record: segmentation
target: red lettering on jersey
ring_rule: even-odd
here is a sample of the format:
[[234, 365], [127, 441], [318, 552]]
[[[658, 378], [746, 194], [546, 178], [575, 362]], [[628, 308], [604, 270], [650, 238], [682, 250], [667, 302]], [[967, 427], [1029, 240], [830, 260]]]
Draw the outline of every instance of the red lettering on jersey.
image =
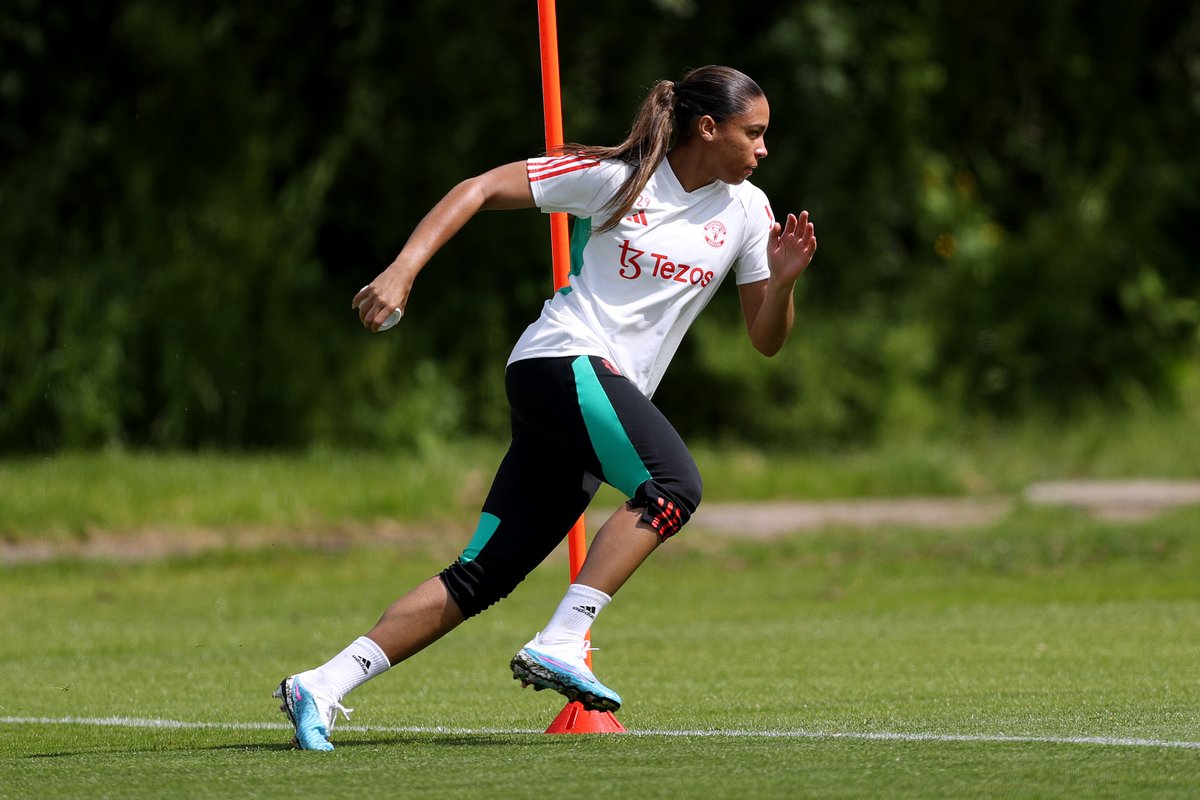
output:
[[[703, 287], [707, 287], [715, 277], [714, 271], [671, 261], [668, 255], [657, 253], [649, 253], [654, 260], [650, 275], [660, 279]], [[630, 240], [624, 240], [619, 247], [621, 253], [620, 258], [621, 267], [618, 274], [622, 277], [631, 280], [641, 277], [643, 270], [637, 259], [647, 253], [631, 246]]]
[[651, 253], [652, 257], [656, 260], [653, 269], [653, 275], [659, 277], [670, 278], [670, 272], [674, 270], [674, 265], [669, 261], [667, 256], [659, 253]]
[[[637, 279], [641, 275], [642, 269], [641, 265], [637, 262], [637, 258], [645, 254], [646, 252], [632, 247], [629, 240], [624, 240], [620, 246], [621, 254], [620, 262], [622, 267], [618, 274], [624, 278], [631, 280]], [[631, 274], [627, 274], [626, 270], [632, 268]]]

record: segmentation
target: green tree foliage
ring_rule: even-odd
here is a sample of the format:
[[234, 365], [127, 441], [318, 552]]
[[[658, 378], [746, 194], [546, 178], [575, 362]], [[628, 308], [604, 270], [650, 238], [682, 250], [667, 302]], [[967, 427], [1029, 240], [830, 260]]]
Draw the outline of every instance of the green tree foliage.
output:
[[[78, 8], [12, 0], [0, 19], [0, 447], [39, 450], [110, 445], [214, 447], [426, 445], [453, 434], [505, 430], [502, 372], [507, 350], [550, 292], [546, 224], [536, 212], [489, 214], [475, 219], [420, 278], [402, 327], [380, 337], [362, 331], [348, 305], [355, 291], [390, 260], [420, 217], [454, 182], [499, 163], [526, 157], [543, 149], [535, 3], [477, 14], [444, 0], [411, 2], [285, 0], [266, 9], [217, 1], [103, 0]], [[794, 340], [772, 361], [751, 354], [730, 285], [697, 325], [657, 397], [687, 435], [779, 444], [860, 441], [894, 428], [922, 430], [963, 414], [1069, 413], [1083, 404], [1143, 393], [1169, 398], [1178, 365], [1195, 358], [1200, 324], [1197, 216], [1200, 201], [1200, 11], [1188, 3], [879, 3], [796, 0], [764, 9], [743, 3], [618, 0], [591, 8], [559, 3], [567, 138], [608, 144], [620, 138], [650, 83], [706, 63], [730, 63], [758, 78], [772, 102], [771, 154], [756, 177], [779, 211], [810, 209], [822, 247], [799, 292]]]

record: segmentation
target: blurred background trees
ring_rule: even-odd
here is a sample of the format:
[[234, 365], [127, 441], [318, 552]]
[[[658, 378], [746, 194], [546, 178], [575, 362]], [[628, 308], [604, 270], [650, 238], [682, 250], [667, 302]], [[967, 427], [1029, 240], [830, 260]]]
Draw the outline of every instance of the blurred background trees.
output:
[[[497, 164], [543, 150], [536, 10], [533, 1], [475, 12], [444, 0], [282, 0], [268, 9], [223, 1], [101, 0], [78, 7], [10, 0], [0, 12], [0, 443], [9, 452], [112, 446], [183, 448], [418, 446], [461, 435], [502, 436], [508, 425], [501, 378], [507, 351], [550, 293], [547, 221], [537, 212], [482, 214], [442, 252], [420, 278], [402, 326], [380, 337], [363, 331], [349, 307], [354, 292], [390, 261], [423, 213], [457, 181]], [[729, 63], [756, 77], [772, 102], [771, 154], [755, 177], [779, 212], [811, 210], [822, 247], [798, 294], [798, 328], [783, 354], [769, 361], [752, 355], [730, 284], [692, 331], [657, 398], [687, 437], [786, 447], [869, 443], [895, 430], [936, 436], [968, 420], [1069, 415], [1098, 404], [1169, 403], [1200, 348], [1200, 6], [1183, 2], [779, 2], [766, 7], [723, 0], [614, 0], [596, 7], [559, 3], [567, 138], [595, 144], [619, 141], [649, 85], [706, 63]]]

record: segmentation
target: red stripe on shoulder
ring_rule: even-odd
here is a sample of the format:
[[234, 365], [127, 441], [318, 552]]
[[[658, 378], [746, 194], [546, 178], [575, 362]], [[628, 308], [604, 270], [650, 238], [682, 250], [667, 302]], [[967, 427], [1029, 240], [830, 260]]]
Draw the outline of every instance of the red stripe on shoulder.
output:
[[532, 159], [528, 164], [528, 172], [530, 183], [594, 167], [600, 164], [598, 160], [576, 156], [564, 156], [546, 160], [542, 163], [535, 165]]
[[564, 166], [578, 163], [599, 164], [598, 160], [580, 155], [576, 154], [569, 154], [570, 155], [536, 157], [528, 160], [529, 168], [531, 172], [550, 170], [560, 168]]

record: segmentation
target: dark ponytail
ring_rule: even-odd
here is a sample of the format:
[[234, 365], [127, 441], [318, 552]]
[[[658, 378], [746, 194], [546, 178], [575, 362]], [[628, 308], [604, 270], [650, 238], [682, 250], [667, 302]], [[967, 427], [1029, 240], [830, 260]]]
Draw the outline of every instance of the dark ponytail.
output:
[[691, 71], [679, 82], [660, 80], [653, 86], [634, 119], [629, 135], [621, 144], [611, 147], [570, 144], [563, 146], [560, 152], [600, 159], [619, 159], [635, 167], [621, 185], [609, 204], [614, 210], [595, 231], [611, 230], [631, 210], [637, 198], [674, 143], [685, 141], [694, 134], [696, 120], [707, 114], [719, 122], [747, 111], [753, 101], [764, 94], [754, 81], [737, 70], [722, 66], [708, 66]]

